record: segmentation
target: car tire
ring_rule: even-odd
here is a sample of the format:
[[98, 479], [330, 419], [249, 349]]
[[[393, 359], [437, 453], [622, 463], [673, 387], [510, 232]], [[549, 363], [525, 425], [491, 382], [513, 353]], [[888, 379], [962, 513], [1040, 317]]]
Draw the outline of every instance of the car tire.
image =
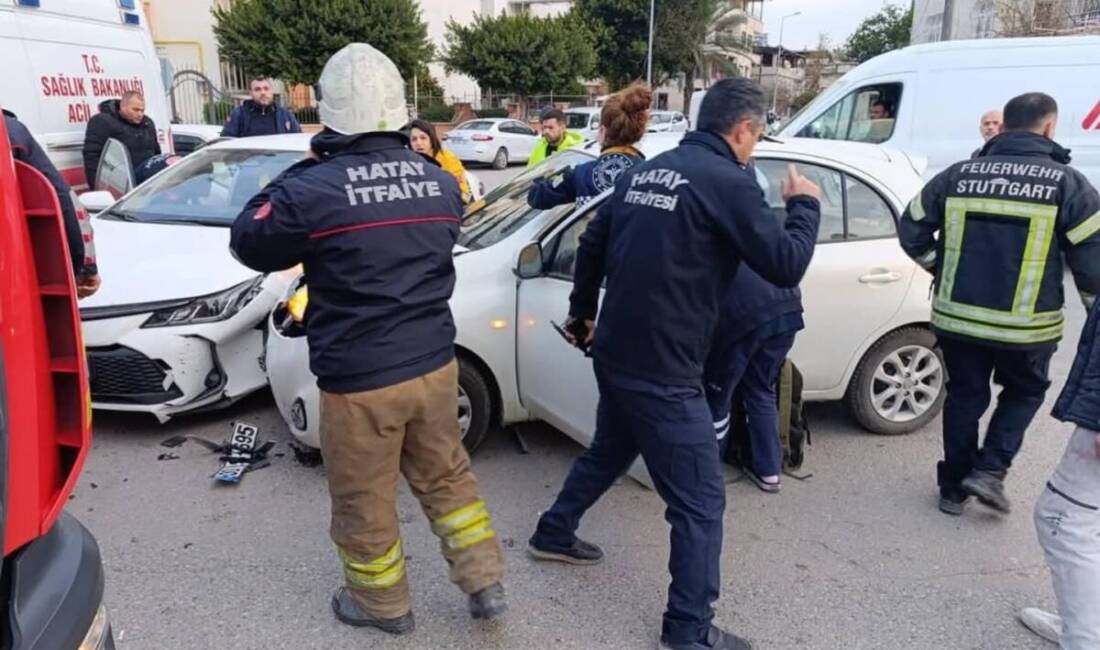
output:
[[462, 433], [462, 441], [468, 453], [472, 455], [483, 441], [488, 433], [492, 412], [492, 400], [489, 385], [479, 369], [473, 364], [459, 359], [458, 385], [459, 389], [459, 415], [460, 427], [466, 427]]
[[500, 170], [506, 169], [509, 163], [509, 155], [507, 149], [502, 146], [496, 153], [492, 162], [491, 165], [493, 169]]
[[941, 351], [937, 348], [934, 334], [926, 328], [908, 327], [890, 333], [874, 344], [863, 357], [849, 385], [845, 400], [849, 411], [859, 424], [870, 432], [881, 435], [899, 435], [913, 432], [927, 425], [942, 409], [946, 394], [946, 370]]

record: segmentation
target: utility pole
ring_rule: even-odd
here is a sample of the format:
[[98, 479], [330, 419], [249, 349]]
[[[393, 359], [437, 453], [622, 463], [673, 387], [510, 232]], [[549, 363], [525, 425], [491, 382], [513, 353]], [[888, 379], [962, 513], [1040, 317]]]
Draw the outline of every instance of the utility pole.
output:
[[951, 40], [953, 31], [953, 24], [955, 5], [955, 0], [944, 0], [944, 8], [942, 26], [940, 40], [945, 41]]
[[654, 32], [655, 12], [655, 0], [650, 0], [650, 15], [648, 41], [647, 66], [647, 83], [652, 90], [653, 85], [652, 67], [653, 55]]
[[791, 17], [799, 16], [802, 12], [794, 12], [794, 13], [781, 17], [779, 37], [776, 59], [774, 61], [775, 73], [773, 81], [772, 100], [771, 112], [775, 113], [777, 106], [777, 92], [780, 79], [780, 72], [782, 65], [782, 50], [783, 32], [786, 20]]

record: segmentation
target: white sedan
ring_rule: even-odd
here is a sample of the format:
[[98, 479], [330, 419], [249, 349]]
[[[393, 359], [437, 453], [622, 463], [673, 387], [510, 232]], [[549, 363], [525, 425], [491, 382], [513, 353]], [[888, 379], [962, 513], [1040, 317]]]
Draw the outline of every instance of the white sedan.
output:
[[[873, 145], [803, 140], [760, 144], [755, 167], [770, 204], [782, 217], [786, 211], [778, 189], [790, 163], [823, 188], [820, 242], [802, 286], [806, 325], [791, 354], [804, 376], [807, 400], [846, 400], [857, 422], [877, 434], [898, 434], [918, 429], [934, 417], [943, 404], [945, 372], [928, 320], [930, 277], [907, 258], [896, 241], [896, 222], [907, 201], [921, 188], [921, 161]], [[532, 180], [558, 167], [590, 161], [598, 150], [591, 144], [559, 153], [487, 194], [484, 204], [467, 215], [455, 254], [457, 281], [451, 304], [457, 327], [457, 351], [460, 363], [460, 419], [466, 447], [474, 449], [490, 427], [537, 419], [546, 420], [586, 446], [592, 439], [598, 393], [590, 361], [566, 344], [551, 325], [566, 318], [578, 238], [607, 193], [578, 210], [566, 205], [545, 212], [528, 207], [525, 197]], [[295, 436], [308, 445], [318, 446], [318, 392], [308, 366], [308, 351], [303, 333], [280, 304], [269, 323], [267, 358], [275, 401]], [[650, 158], [678, 143], [679, 133], [647, 136], [640, 148]]]
[[239, 264], [228, 251], [229, 227], [246, 202], [274, 177], [305, 155], [311, 135], [296, 134], [221, 141], [199, 149], [156, 175], [112, 205], [96, 205], [96, 200], [110, 202], [110, 196], [101, 191], [82, 195], [86, 206], [102, 209], [93, 217], [102, 287], [98, 293], [80, 303], [94, 407], [106, 410], [148, 412], [163, 421], [181, 413], [223, 406], [267, 384], [263, 353], [263, 322], [297, 273], [262, 275]]
[[652, 111], [650, 115], [650, 121], [646, 131], [653, 133], [683, 133], [688, 131], [688, 122], [686, 118], [682, 113], [673, 111], [661, 111]]
[[525, 163], [532, 154], [539, 137], [538, 133], [521, 121], [501, 118], [474, 119], [461, 124], [444, 135], [445, 147], [453, 152], [462, 162], [473, 162], [491, 164], [494, 169], [504, 169], [511, 163]]

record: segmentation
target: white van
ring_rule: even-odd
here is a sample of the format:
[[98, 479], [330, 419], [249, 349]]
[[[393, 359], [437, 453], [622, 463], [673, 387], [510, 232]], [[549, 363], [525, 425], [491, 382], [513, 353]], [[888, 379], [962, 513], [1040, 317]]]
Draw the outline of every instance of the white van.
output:
[[[1010, 98], [1028, 92], [1045, 92], [1057, 100], [1060, 112], [1056, 141], [1072, 150], [1073, 165], [1100, 187], [1100, 45], [1100, 36], [1068, 36], [1064, 37], [951, 41], [908, 47], [881, 55], [852, 70], [800, 111], [778, 132], [779, 137], [802, 137], [882, 143], [896, 149], [919, 153], [929, 158], [924, 178], [929, 178], [951, 164], [968, 157], [983, 144], [979, 131], [979, 118], [986, 110], [1002, 108]], [[886, 105], [877, 107], [880, 117], [872, 119], [872, 105], [882, 102]]]
[[599, 130], [601, 113], [602, 109], [598, 107], [577, 107], [564, 110], [567, 123], [567, 129], [581, 134], [587, 139], [594, 139], [597, 135]]
[[5, 62], [5, 82], [0, 90], [0, 106], [16, 114], [27, 126], [69, 183], [75, 188], [85, 187], [82, 153], [86, 124], [98, 111], [99, 102], [118, 98], [126, 90], [138, 90], [146, 96], [146, 114], [155, 122], [162, 151], [171, 151], [170, 118], [158, 60], [140, 0], [0, 0], [0, 60]]

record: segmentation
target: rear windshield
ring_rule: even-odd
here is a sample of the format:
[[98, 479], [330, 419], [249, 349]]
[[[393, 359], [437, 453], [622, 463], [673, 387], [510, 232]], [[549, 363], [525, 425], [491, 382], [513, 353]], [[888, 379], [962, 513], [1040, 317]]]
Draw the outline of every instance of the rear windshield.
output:
[[567, 127], [571, 129], [583, 129], [587, 127], [591, 114], [587, 113], [566, 113], [567, 123]]
[[487, 121], [472, 121], [460, 125], [454, 130], [482, 131], [486, 131], [491, 129], [493, 125], [493, 122]]

